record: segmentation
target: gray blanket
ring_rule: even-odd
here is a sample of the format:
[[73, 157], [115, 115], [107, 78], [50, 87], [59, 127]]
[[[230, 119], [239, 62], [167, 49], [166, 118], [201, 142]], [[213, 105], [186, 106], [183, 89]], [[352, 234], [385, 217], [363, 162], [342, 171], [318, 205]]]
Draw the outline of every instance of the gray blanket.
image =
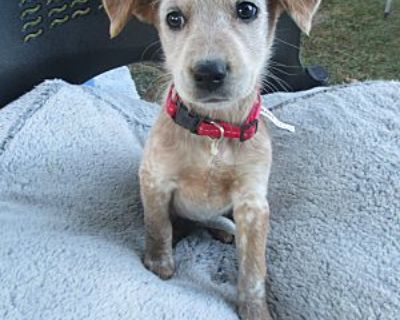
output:
[[[205, 231], [197, 231], [179, 243], [175, 250], [177, 273], [170, 281], [162, 281], [144, 268], [141, 262], [143, 251], [143, 213], [139, 195], [137, 173], [144, 141], [159, 107], [137, 100], [127, 94], [117, 95], [94, 88], [70, 85], [60, 81], [51, 81], [44, 84], [0, 112], [0, 319], [9, 320], [67, 319], [142, 320], [152, 319], [197, 320], [204, 319], [235, 320], [236, 280], [235, 248], [212, 239]], [[271, 127], [274, 144], [274, 158], [269, 197], [272, 213], [267, 256], [269, 271], [267, 283], [268, 302], [275, 319], [372, 320], [399, 320], [400, 307], [400, 82], [372, 82], [318, 90], [297, 95], [277, 95], [265, 98], [280, 118], [297, 126], [296, 135]]]

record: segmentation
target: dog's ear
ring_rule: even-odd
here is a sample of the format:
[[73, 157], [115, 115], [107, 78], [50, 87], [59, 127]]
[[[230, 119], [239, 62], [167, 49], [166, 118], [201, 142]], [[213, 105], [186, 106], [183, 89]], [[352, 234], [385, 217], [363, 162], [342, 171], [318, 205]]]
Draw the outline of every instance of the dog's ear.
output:
[[279, 0], [281, 5], [282, 5], [283, 9], [287, 11], [299, 27], [301, 30], [307, 34], [311, 31], [312, 23], [313, 18], [319, 7], [321, 0]]
[[110, 34], [111, 38], [116, 37], [123, 29], [130, 20], [132, 16], [136, 16], [139, 19], [148, 23], [155, 24], [157, 15], [158, 0], [103, 0], [103, 4], [106, 12], [111, 22], [110, 27]]

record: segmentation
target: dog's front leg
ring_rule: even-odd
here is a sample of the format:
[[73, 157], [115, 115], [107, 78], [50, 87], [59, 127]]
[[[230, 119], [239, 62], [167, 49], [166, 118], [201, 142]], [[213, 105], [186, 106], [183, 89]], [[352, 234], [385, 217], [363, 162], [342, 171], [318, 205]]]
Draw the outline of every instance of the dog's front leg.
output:
[[168, 189], [164, 183], [160, 183], [160, 179], [155, 179], [152, 174], [145, 170], [141, 170], [140, 176], [141, 192], [142, 200], [144, 207], [145, 237], [145, 251], [144, 264], [148, 269], [163, 279], [168, 279], [174, 274], [175, 267], [172, 250], [172, 226], [170, 218], [169, 207], [171, 199], [172, 191]]
[[243, 320], [267, 320], [272, 319], [268, 311], [266, 300], [265, 286], [266, 266], [265, 254], [267, 234], [269, 222], [269, 206], [264, 193], [254, 192], [241, 188], [234, 196], [234, 218], [236, 225], [236, 243], [238, 254], [239, 263], [238, 292], [239, 314]]

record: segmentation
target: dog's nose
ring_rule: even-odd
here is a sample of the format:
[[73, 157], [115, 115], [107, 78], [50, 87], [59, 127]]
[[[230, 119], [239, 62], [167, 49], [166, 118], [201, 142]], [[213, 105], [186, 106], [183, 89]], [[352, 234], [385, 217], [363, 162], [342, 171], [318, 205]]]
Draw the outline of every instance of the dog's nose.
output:
[[227, 64], [222, 61], [217, 60], [215, 61], [204, 61], [197, 63], [193, 69], [193, 73], [195, 82], [198, 88], [210, 91], [214, 91], [223, 85], [225, 79], [227, 75]]

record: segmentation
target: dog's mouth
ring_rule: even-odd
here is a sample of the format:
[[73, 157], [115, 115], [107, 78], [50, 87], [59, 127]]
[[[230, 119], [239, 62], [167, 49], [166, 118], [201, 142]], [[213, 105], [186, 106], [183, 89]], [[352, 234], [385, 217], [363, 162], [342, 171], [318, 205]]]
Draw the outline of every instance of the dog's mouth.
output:
[[238, 102], [244, 96], [236, 94], [233, 94], [229, 92], [225, 92], [220, 94], [214, 93], [215, 94], [198, 93], [191, 96], [187, 96], [183, 93], [182, 97], [189, 103], [201, 105], [202, 107], [215, 110], [220, 109], [224, 109], [232, 105], [232, 103]]
[[231, 102], [236, 98], [235, 94], [232, 93], [229, 86], [226, 85], [213, 92], [202, 90], [195, 88], [192, 96], [193, 100], [194, 103], [209, 104], [222, 104]]
[[218, 97], [208, 97], [200, 99], [197, 101], [203, 104], [209, 104], [222, 103], [229, 102], [230, 100], [226, 98]]
[[210, 105], [210, 106], [218, 104], [222, 104], [231, 102], [233, 97], [232, 96], [228, 91], [223, 88], [221, 88], [221, 89], [214, 92], [210, 92], [202, 90], [195, 89], [189, 97], [192, 103], [195, 103], [205, 105]]

